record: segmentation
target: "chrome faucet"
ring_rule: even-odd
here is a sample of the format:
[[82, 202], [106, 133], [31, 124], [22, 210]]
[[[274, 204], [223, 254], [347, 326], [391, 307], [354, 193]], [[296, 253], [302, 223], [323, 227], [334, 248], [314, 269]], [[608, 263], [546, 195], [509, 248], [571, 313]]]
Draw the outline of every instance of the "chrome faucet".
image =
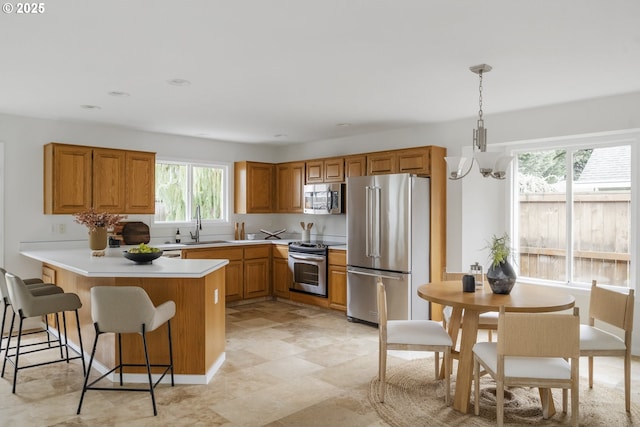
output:
[[200, 242], [200, 237], [199, 232], [202, 228], [202, 226], [201, 209], [199, 203], [196, 207], [196, 225], [195, 234], [191, 231], [190, 234], [191, 238], [196, 242]]

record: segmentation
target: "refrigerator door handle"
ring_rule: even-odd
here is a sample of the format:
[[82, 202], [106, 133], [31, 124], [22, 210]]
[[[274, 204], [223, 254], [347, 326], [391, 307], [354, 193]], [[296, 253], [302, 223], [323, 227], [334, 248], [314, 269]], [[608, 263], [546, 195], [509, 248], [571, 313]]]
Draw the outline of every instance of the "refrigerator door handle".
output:
[[373, 273], [366, 271], [361, 270], [352, 268], [348, 268], [346, 272], [360, 275], [376, 277], [380, 277], [384, 279], [398, 280], [402, 280], [403, 279], [402, 275], [393, 275], [392, 273], [384, 272], [384, 274], [381, 272], [377, 273]]
[[366, 186], [366, 193], [365, 201], [366, 207], [366, 214], [365, 218], [366, 222], [365, 241], [365, 249], [367, 257], [380, 258], [380, 225], [381, 221], [380, 210], [380, 196], [381, 188], [376, 186]]
[[365, 191], [364, 196], [365, 213], [364, 218], [364, 251], [366, 256], [371, 257], [371, 203], [372, 199], [371, 194], [372, 187], [367, 185], [364, 190]]
[[374, 226], [374, 246], [373, 257], [380, 258], [381, 254], [381, 191], [382, 191], [381, 187], [376, 186], [374, 189], [375, 198], [374, 199], [374, 213], [375, 217]]
[[371, 195], [372, 187], [366, 185], [365, 190], [365, 249], [365, 253], [367, 257], [371, 257], [371, 252], [370, 248], [371, 242], [371, 227], [372, 217], [371, 219], [372, 211], [371, 205], [372, 199]]

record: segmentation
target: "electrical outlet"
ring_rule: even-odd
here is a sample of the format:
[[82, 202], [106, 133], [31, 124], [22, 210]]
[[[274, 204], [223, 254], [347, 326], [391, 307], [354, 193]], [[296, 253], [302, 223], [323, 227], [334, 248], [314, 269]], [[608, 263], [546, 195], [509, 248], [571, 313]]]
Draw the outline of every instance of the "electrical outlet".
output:
[[218, 289], [215, 289], [214, 292], [214, 303], [217, 304], [218, 302]]
[[66, 232], [66, 225], [64, 223], [60, 223], [59, 225], [58, 223], [58, 233], [63, 234]]
[[51, 224], [50, 231], [53, 235], [54, 234], [57, 232], [57, 228], [55, 224]]

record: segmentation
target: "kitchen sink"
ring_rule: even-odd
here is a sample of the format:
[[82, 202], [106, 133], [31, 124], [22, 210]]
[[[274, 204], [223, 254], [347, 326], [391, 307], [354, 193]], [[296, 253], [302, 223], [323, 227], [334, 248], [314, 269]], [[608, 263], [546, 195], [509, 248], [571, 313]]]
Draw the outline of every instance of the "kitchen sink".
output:
[[217, 243], [229, 243], [228, 241], [224, 240], [212, 240], [210, 241], [204, 241], [194, 242], [196, 241], [182, 243], [182, 244], [190, 246], [197, 245], [216, 244]]

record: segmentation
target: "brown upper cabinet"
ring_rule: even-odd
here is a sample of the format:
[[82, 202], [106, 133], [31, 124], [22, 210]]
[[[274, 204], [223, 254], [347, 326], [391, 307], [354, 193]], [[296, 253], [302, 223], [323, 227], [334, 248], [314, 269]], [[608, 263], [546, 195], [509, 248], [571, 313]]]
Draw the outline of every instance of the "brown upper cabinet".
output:
[[430, 175], [431, 171], [430, 167], [431, 161], [430, 155], [431, 153], [431, 147], [420, 147], [416, 148], [399, 150], [396, 153], [398, 173], [410, 173], [418, 175], [426, 176]]
[[155, 210], [155, 153], [53, 143], [44, 145], [44, 214], [73, 214], [93, 206], [96, 210], [127, 214], [153, 214]]
[[138, 214], [155, 213], [155, 153], [135, 151], [126, 151], [125, 156], [126, 184], [125, 213]]
[[306, 177], [305, 181], [307, 184], [318, 183], [322, 183], [324, 175], [324, 163], [322, 159], [318, 160], [311, 160], [306, 162]]
[[93, 182], [92, 191], [93, 207], [99, 211], [107, 211], [116, 213], [125, 212], [125, 184], [127, 171], [126, 166], [126, 153], [121, 150], [97, 148], [93, 150]]
[[234, 164], [235, 187], [234, 192], [234, 197], [235, 213], [243, 214], [252, 213], [272, 213], [274, 208], [273, 198], [274, 178], [274, 164], [246, 161], [241, 161]]
[[367, 170], [367, 159], [366, 155], [354, 155], [345, 157], [344, 161], [345, 173], [345, 179], [348, 177], [362, 176], [366, 176]]
[[367, 155], [367, 175], [402, 173], [410, 173], [423, 176], [430, 176], [430, 147], [419, 147], [415, 148], [369, 153]]
[[90, 208], [92, 203], [92, 148], [88, 147], [64, 145], [51, 143], [44, 146], [44, 214], [71, 214]]
[[371, 153], [367, 155], [367, 175], [390, 174], [397, 173], [397, 168], [396, 153], [392, 151], [382, 152]]
[[312, 160], [306, 162], [306, 184], [321, 183], [340, 183], [345, 181], [344, 166], [345, 166], [343, 157], [334, 157], [336, 158], [331, 158]]
[[303, 213], [303, 190], [305, 175], [305, 162], [293, 162], [289, 163], [276, 164], [276, 213]]
[[442, 149], [432, 145], [412, 148], [374, 152], [338, 157], [325, 158], [276, 164], [245, 161], [235, 163], [235, 213], [302, 213], [304, 206], [303, 184], [345, 182], [347, 177], [397, 173], [410, 173], [422, 176], [432, 176], [438, 182], [439, 178], [431, 175], [447, 172], [438, 167], [434, 169], [434, 164], [444, 164]]
[[338, 158], [332, 158], [324, 160], [324, 183], [341, 183], [345, 181], [344, 166], [344, 160], [343, 156]]

